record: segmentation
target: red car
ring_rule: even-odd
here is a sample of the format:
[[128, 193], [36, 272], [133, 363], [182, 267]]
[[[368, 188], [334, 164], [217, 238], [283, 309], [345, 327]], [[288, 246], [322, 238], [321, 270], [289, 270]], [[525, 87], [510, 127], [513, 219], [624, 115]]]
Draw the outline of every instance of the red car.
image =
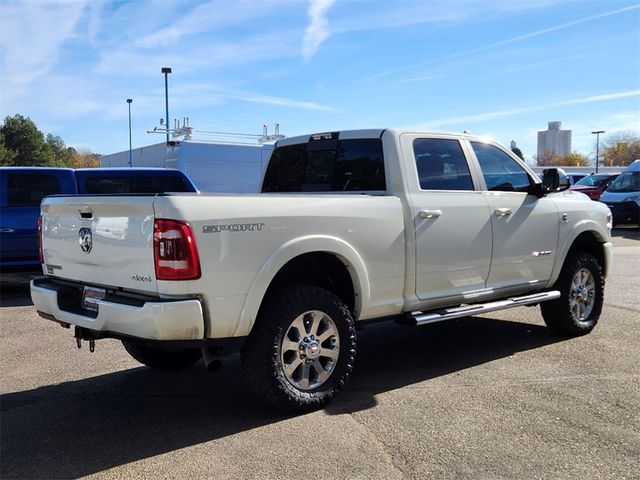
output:
[[609, 185], [620, 173], [606, 173], [604, 174], [593, 174], [583, 178], [570, 187], [571, 190], [578, 191], [587, 195], [593, 200], [597, 201]]

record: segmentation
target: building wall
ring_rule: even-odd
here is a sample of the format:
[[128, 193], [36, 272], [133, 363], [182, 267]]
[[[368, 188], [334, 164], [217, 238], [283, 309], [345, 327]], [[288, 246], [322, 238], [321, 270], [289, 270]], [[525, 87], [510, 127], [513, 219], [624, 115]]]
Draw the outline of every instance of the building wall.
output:
[[[163, 167], [167, 148], [166, 142], [160, 143], [138, 148], [132, 149], [132, 167]], [[129, 167], [129, 149], [115, 154], [103, 155], [100, 159], [100, 167]]]
[[571, 152], [572, 130], [561, 130], [561, 122], [549, 122], [547, 130], [538, 132], [538, 137], [537, 154], [539, 158], [548, 154], [563, 156], [570, 154]]

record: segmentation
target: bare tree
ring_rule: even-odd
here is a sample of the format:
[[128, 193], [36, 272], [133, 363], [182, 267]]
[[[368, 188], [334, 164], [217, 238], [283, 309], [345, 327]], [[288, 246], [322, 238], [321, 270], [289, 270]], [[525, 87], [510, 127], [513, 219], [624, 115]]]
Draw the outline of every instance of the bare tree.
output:
[[610, 134], [602, 143], [601, 152], [601, 160], [604, 166], [624, 166], [628, 165], [636, 159], [640, 158], [640, 137], [637, 132], [629, 131], [623, 131]]

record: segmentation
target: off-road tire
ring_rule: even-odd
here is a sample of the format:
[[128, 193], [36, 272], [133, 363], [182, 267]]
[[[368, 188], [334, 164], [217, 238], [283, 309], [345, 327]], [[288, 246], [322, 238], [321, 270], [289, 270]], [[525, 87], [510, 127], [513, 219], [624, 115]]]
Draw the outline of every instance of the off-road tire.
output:
[[[248, 385], [256, 396], [279, 408], [299, 412], [306, 412], [320, 409], [334, 398], [347, 382], [353, 367], [356, 353], [356, 335], [354, 321], [348, 309], [336, 295], [325, 289], [313, 286], [296, 286], [284, 286], [268, 296], [262, 306], [255, 324], [241, 351], [242, 366]], [[322, 313], [331, 320], [339, 345], [337, 356], [328, 377], [318, 387], [309, 389], [299, 388], [290, 378], [292, 371], [285, 375], [283, 356], [284, 342], [295, 323], [312, 311]], [[292, 349], [285, 352], [293, 354]]]
[[170, 350], [160, 349], [141, 342], [122, 340], [122, 343], [126, 351], [137, 361], [149, 367], [165, 370], [178, 370], [187, 368], [191, 366], [201, 359], [201, 349], [190, 349]]
[[[580, 336], [590, 333], [596, 325], [602, 310], [604, 295], [604, 278], [601, 267], [594, 256], [585, 252], [571, 252], [567, 256], [559, 277], [554, 286], [555, 289], [560, 291], [561, 295], [559, 299], [541, 303], [541, 311], [546, 325], [555, 332], [567, 336]], [[575, 305], [577, 301], [576, 296], [582, 285], [574, 285], [574, 280], [580, 279], [580, 272], [589, 272], [590, 279], [587, 283], [593, 285], [593, 301], [587, 315], [581, 319], [576, 313]]]

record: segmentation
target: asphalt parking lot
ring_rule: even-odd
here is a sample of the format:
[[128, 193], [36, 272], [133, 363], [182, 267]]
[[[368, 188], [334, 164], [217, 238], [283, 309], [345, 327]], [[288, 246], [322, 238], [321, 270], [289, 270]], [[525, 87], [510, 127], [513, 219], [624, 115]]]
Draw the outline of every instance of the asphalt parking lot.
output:
[[182, 373], [161, 373], [138, 365], [114, 339], [97, 342], [95, 353], [76, 348], [71, 331], [37, 317], [25, 288], [4, 289], [0, 304], [0, 356], [1, 362], [0, 478], [306, 478], [533, 478], [628, 479], [640, 477], [640, 303], [640, 232], [636, 229], [614, 229], [614, 267], [606, 286], [604, 310], [599, 324], [589, 336], [572, 339], [560, 338], [545, 327], [538, 308], [521, 308], [416, 328], [387, 324], [372, 325], [359, 332], [359, 349], [356, 369], [346, 390], [325, 410], [297, 417], [276, 411], [251, 396], [243, 384], [238, 356], [228, 357], [221, 372], [209, 375], [200, 364]]

